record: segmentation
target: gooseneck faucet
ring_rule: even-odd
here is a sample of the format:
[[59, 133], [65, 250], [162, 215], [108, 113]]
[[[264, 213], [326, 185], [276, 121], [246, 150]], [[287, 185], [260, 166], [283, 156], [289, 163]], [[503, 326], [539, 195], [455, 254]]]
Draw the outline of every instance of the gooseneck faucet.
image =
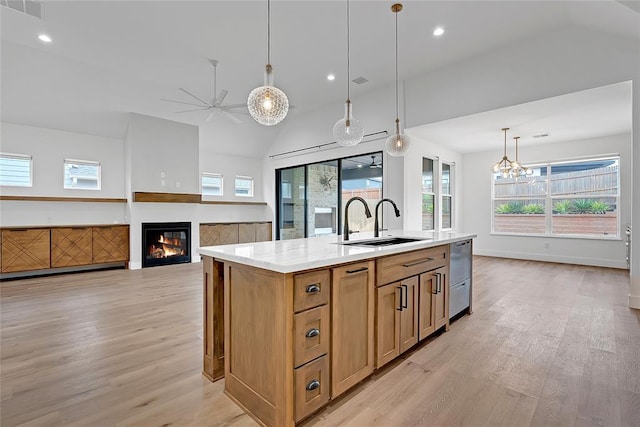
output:
[[349, 232], [348, 211], [349, 205], [356, 200], [361, 201], [364, 206], [365, 210], [365, 214], [367, 218], [371, 218], [371, 213], [369, 208], [365, 200], [361, 197], [356, 196], [351, 198], [346, 202], [345, 209], [344, 227], [343, 238], [345, 241], [349, 240]]
[[381, 204], [386, 201], [392, 204], [395, 211], [395, 213], [396, 217], [400, 217], [400, 212], [395, 203], [395, 202], [390, 199], [386, 198], [382, 198], [376, 205], [375, 210], [374, 232], [374, 237], [379, 237], [379, 209], [378, 209]]

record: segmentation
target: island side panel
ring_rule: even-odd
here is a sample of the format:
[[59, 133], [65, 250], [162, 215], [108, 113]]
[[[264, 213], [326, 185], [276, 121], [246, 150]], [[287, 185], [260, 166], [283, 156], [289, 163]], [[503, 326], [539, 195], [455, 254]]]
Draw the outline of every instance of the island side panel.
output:
[[293, 281], [291, 276], [226, 261], [224, 270], [225, 356], [225, 391], [252, 416], [265, 426], [293, 426], [293, 359], [291, 331], [293, 327]]
[[223, 272], [224, 264], [208, 256], [203, 256], [203, 347], [203, 374], [213, 382], [224, 377], [224, 291], [223, 293], [224, 281]]

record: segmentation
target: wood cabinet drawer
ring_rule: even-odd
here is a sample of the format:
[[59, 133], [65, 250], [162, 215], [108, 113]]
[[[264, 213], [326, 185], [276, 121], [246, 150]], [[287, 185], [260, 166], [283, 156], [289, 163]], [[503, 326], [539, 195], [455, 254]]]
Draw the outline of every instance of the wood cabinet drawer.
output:
[[92, 227], [70, 227], [66, 228], [55, 228], [51, 230], [51, 268], [87, 265], [92, 263]]
[[440, 246], [394, 255], [378, 259], [376, 265], [377, 278], [376, 283], [379, 286], [396, 281], [400, 280], [404, 278], [441, 267], [448, 263], [448, 259], [449, 245]]
[[329, 381], [329, 357], [325, 355], [294, 370], [294, 374], [295, 390], [294, 388], [295, 402], [295, 421], [298, 422], [318, 409], [327, 403], [330, 396]]
[[294, 275], [294, 309], [295, 313], [325, 304], [329, 301], [330, 287], [330, 273], [328, 269]]
[[330, 336], [329, 323], [329, 305], [322, 306], [299, 313], [294, 316], [294, 366], [299, 366], [305, 363], [328, 353], [329, 349]]
[[50, 268], [50, 229], [45, 229], [3, 230], [2, 231], [2, 266], [1, 271], [4, 273], [43, 269]]

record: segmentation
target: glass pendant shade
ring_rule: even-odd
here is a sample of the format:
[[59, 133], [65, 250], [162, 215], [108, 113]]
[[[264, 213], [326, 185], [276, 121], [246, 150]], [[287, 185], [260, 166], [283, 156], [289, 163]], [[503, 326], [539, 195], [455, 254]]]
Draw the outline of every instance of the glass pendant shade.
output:
[[353, 146], [358, 144], [363, 139], [364, 133], [364, 128], [361, 122], [353, 118], [352, 111], [351, 102], [348, 100], [345, 105], [345, 117], [336, 122], [333, 128], [333, 134], [338, 144], [342, 146]]
[[284, 119], [288, 113], [289, 105], [288, 99], [285, 93], [281, 90], [273, 86], [273, 75], [271, 66], [267, 65], [265, 73], [265, 78], [264, 85], [251, 91], [248, 98], [247, 104], [250, 115], [261, 125], [270, 126], [276, 125]]
[[399, 119], [396, 119], [396, 133], [387, 138], [385, 142], [385, 148], [387, 153], [392, 156], [402, 156], [406, 153], [409, 148], [410, 144], [410, 138], [405, 135], [400, 133]]
[[392, 156], [401, 156], [405, 155], [410, 145], [410, 138], [400, 132], [399, 107], [398, 71], [398, 14], [403, 8], [402, 4], [397, 3], [392, 5], [391, 9], [395, 16], [395, 105], [396, 107], [395, 134], [388, 137], [385, 142], [385, 149], [388, 154]]

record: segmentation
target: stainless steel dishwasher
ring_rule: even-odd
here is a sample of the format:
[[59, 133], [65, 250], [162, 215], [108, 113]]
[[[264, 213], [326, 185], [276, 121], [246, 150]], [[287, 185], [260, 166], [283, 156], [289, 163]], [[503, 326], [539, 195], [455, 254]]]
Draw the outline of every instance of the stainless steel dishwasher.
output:
[[450, 319], [470, 307], [471, 290], [472, 282], [472, 240], [450, 243], [450, 264], [449, 297], [449, 317]]

